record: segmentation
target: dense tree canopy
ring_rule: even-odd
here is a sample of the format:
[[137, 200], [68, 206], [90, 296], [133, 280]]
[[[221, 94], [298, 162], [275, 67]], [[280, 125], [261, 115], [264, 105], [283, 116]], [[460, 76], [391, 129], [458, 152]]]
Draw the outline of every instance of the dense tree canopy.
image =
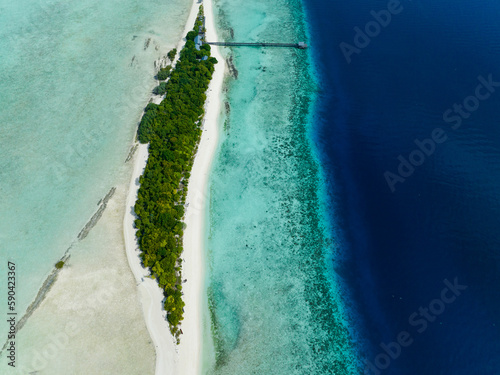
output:
[[167, 91], [167, 86], [166, 82], [163, 82], [158, 85], [158, 86], [154, 88], [153, 93], [157, 95], [164, 95]]
[[165, 67], [160, 69], [157, 75], [157, 79], [161, 81], [165, 80], [169, 77], [171, 69], [171, 65], [169, 65]]
[[172, 50], [168, 52], [167, 57], [172, 61], [173, 61], [177, 52], [177, 49], [173, 48], [175, 49], [172, 49]]
[[180, 57], [167, 82], [162, 83], [166, 96], [159, 106], [150, 102], [146, 108], [138, 130], [138, 138], [141, 143], [149, 143], [149, 158], [143, 175], [140, 179], [140, 185], [135, 210], [138, 217], [135, 223], [143, 264], [151, 270], [152, 276], [156, 278], [166, 297], [164, 305], [172, 333], [179, 338], [179, 325], [183, 318], [181, 263], [184, 207], [187, 190], [187, 182], [201, 133], [201, 121], [204, 114], [205, 93], [208, 87], [217, 60], [213, 58], [201, 60], [202, 56], [210, 56], [210, 49], [204, 48], [200, 51], [196, 50], [191, 37], [197, 34], [198, 25], [188, 34], [187, 43], [180, 53]]

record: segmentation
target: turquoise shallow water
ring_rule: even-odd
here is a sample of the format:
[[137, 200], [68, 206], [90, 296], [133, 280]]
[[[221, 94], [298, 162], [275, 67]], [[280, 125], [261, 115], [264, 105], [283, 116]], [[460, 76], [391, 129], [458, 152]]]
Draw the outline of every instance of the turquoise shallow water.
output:
[[[316, 93], [307, 52], [294, 49], [242, 48], [233, 49], [238, 79], [230, 79], [227, 96], [231, 111], [226, 115], [224, 135], [211, 179], [210, 227], [208, 245], [209, 272], [208, 293], [214, 337], [214, 353], [204, 353], [213, 360], [203, 371], [210, 374], [357, 374], [357, 357], [348, 327], [348, 313], [341, 302], [343, 296], [327, 270], [326, 258], [331, 260], [335, 250], [334, 238], [329, 237], [322, 207], [320, 171], [311, 151], [309, 137], [309, 114]], [[217, 18], [222, 38], [230, 39], [233, 33], [235, 41], [297, 42], [307, 39], [300, 1], [219, 1]]]
[[[116, 169], [124, 163], [132, 143], [136, 126], [154, 83], [153, 61], [174, 46], [180, 38], [192, 2], [186, 0], [106, 1], [87, 0], [78, 2], [27, 0], [16, 2], [0, 0], [0, 183], [1, 205], [0, 227], [1, 293], [5, 292], [6, 258], [17, 263], [17, 307], [19, 314], [26, 309], [55, 263], [73, 243], [82, 227], [97, 209], [97, 203], [115, 183]], [[6, 324], [2, 318], [0, 330], [6, 333]]]

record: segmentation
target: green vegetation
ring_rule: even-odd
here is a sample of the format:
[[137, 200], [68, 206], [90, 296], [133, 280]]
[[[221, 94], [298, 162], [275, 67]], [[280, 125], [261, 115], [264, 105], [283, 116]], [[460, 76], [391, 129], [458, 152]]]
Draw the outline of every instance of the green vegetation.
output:
[[[204, 10], [203, 9], [203, 5], [200, 5], [200, 8], [199, 13], [196, 19], [194, 27], [194, 30], [198, 31], [200, 26], [203, 26], [203, 14]], [[207, 30], [203, 30], [204, 32]]]
[[64, 265], [64, 261], [60, 261], [56, 263], [55, 266], [57, 269], [62, 269]]
[[194, 40], [198, 34], [198, 30], [191, 30], [186, 36], [186, 40], [189, 41], [194, 41]]
[[184, 206], [187, 190], [187, 184], [195, 153], [202, 131], [200, 127], [204, 111], [205, 96], [217, 59], [210, 57], [205, 61], [199, 60], [204, 56], [210, 56], [210, 50], [197, 51], [191, 38], [191, 31], [185, 46], [180, 53], [180, 57], [167, 82], [163, 82], [167, 97], [158, 105], [152, 103], [148, 104], [138, 130], [138, 138], [141, 143], [149, 143], [149, 158], [143, 175], [140, 179], [140, 187], [135, 209], [138, 218], [135, 222], [141, 251], [141, 258], [144, 266], [149, 268], [163, 290], [166, 298], [164, 305], [171, 331], [179, 340], [179, 324], [182, 320], [184, 303], [182, 299], [181, 264]]
[[168, 65], [167, 67], [161, 68], [157, 75], [157, 79], [161, 81], [165, 80], [169, 77], [171, 69], [172, 68], [171, 65]]
[[167, 86], [166, 82], [162, 82], [162, 83], [153, 89], [153, 93], [157, 95], [164, 95], [167, 91]]
[[177, 51], [178, 50], [174, 48], [173, 50], [172, 48], [172, 50], [168, 52], [167, 57], [171, 60], [169, 61], [173, 61], [176, 55]]

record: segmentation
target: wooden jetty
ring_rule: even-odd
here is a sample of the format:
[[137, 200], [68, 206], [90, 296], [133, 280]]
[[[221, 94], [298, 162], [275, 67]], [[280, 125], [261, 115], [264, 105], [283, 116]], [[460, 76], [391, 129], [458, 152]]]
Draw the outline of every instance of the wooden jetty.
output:
[[308, 47], [306, 43], [302, 42], [296, 43], [266, 43], [260, 42], [252, 43], [230, 42], [205, 42], [204, 40], [203, 44], [215, 45], [220, 46], [239, 46], [262, 47], [284, 47], [304, 49]]

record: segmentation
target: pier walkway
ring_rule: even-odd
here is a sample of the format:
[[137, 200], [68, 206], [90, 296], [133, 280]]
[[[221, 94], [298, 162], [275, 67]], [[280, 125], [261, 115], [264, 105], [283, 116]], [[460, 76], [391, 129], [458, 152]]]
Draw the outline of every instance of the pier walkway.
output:
[[296, 43], [262, 43], [258, 42], [254, 43], [229, 42], [202, 42], [205, 44], [221, 46], [243, 46], [266, 47], [289, 47], [294, 48], [305, 49], [308, 47], [306, 43], [302, 42]]

